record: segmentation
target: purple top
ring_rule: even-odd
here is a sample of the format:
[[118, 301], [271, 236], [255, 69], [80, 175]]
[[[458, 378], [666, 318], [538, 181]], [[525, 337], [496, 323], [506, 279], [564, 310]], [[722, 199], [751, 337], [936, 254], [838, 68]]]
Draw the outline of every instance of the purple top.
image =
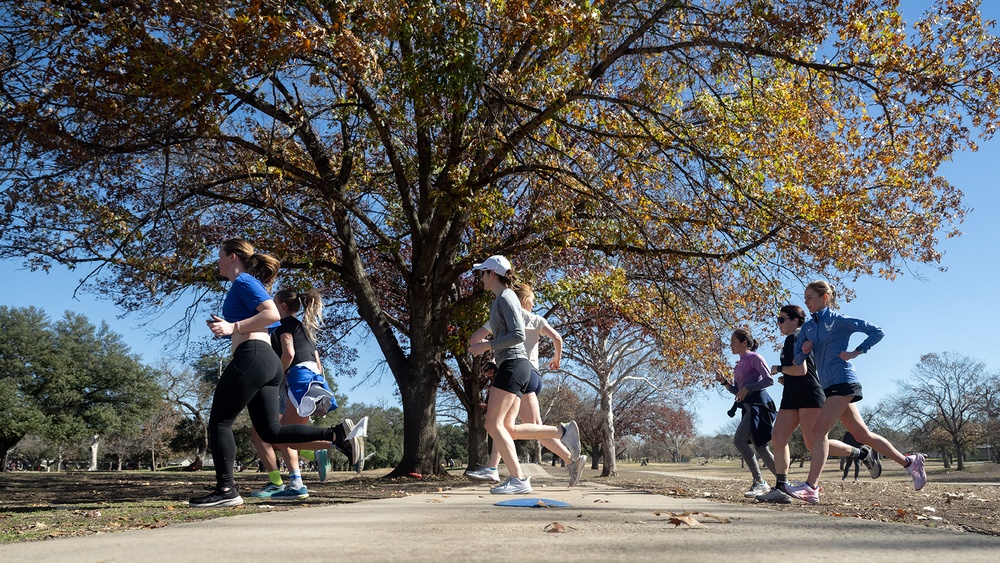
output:
[[737, 390], [742, 388], [747, 387], [749, 392], [755, 392], [773, 385], [773, 379], [770, 373], [770, 369], [761, 355], [756, 352], [751, 351], [742, 355], [735, 367], [734, 371], [733, 380]]

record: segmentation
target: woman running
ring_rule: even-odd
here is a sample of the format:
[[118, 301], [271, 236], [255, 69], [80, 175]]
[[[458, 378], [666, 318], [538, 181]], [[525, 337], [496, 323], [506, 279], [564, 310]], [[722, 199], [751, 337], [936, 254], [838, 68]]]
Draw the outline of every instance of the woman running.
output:
[[[311, 416], [321, 417], [338, 408], [333, 393], [323, 375], [323, 368], [315, 345], [317, 333], [322, 323], [322, 297], [316, 289], [305, 292], [282, 290], [274, 294], [274, 301], [281, 316], [280, 325], [271, 335], [272, 347], [281, 360], [282, 369], [285, 374], [280, 397], [282, 406], [280, 420], [282, 424], [309, 424]], [[308, 489], [302, 481], [299, 465], [299, 452], [287, 444], [273, 445], [264, 443], [253, 430], [251, 440], [268, 474], [269, 483], [261, 489], [251, 492], [251, 496], [276, 500], [301, 500], [308, 497]], [[314, 453], [321, 482], [326, 480], [329, 462], [326, 448], [321, 448]], [[280, 451], [288, 469], [290, 482], [287, 486], [283, 484], [274, 451], [275, 446]], [[353, 422], [346, 418], [344, 424], [348, 431], [353, 430]], [[299, 320], [296, 316], [301, 309], [304, 320]]]
[[479, 264], [474, 264], [474, 270], [482, 272], [482, 281], [484, 288], [496, 295], [490, 309], [489, 323], [493, 338], [489, 340], [470, 341], [470, 352], [476, 357], [492, 349], [498, 369], [487, 402], [486, 428], [511, 476], [506, 482], [490, 489], [492, 494], [526, 494], [532, 491], [529, 479], [523, 473], [515, 452], [514, 440], [553, 438], [560, 439], [571, 453], [571, 460], [576, 461], [580, 456], [579, 430], [575, 421], [557, 427], [532, 423], [515, 424], [521, 398], [528, 388], [532, 368], [524, 344], [526, 336], [521, 306], [512, 288], [515, 284], [514, 273], [508, 260], [504, 256], [496, 255]]
[[752, 476], [753, 483], [743, 496], [750, 498], [767, 493], [770, 489], [762, 476], [756, 457], [758, 454], [771, 472], [775, 472], [774, 458], [767, 445], [771, 438], [770, 431], [774, 418], [774, 405], [772, 400], [764, 389], [774, 384], [769, 369], [763, 357], [755, 351], [760, 344], [746, 330], [738, 329], [732, 334], [730, 343], [731, 351], [740, 357], [734, 369], [732, 382], [729, 382], [721, 370], [717, 370], [716, 379], [735, 395], [737, 403], [741, 405], [742, 417], [735, 433], [733, 443], [740, 453]]
[[[864, 321], [835, 313], [837, 306], [835, 289], [824, 280], [809, 283], [805, 291], [805, 303], [812, 316], [804, 324], [796, 341], [795, 363], [801, 365], [809, 353], [814, 354], [820, 382], [826, 398], [813, 429], [813, 446], [809, 473], [806, 481], [786, 488], [787, 494], [810, 503], [816, 503], [819, 499], [818, 481], [830, 452], [828, 434], [838, 419], [860, 443], [870, 446], [880, 454], [897, 462], [912, 477], [915, 490], [921, 490], [926, 483], [923, 454], [918, 453], [907, 456], [899, 452], [888, 440], [870, 431], [865, 424], [855, 403], [862, 399], [862, 388], [850, 361], [865, 353], [885, 336], [880, 328]], [[866, 334], [867, 338], [853, 351], [847, 352], [850, 336], [858, 332]]]
[[280, 360], [272, 348], [268, 328], [280, 319], [280, 314], [267, 289], [276, 278], [280, 263], [276, 258], [254, 252], [253, 245], [242, 239], [235, 238], [223, 241], [219, 254], [219, 268], [221, 275], [232, 283], [223, 303], [222, 318], [214, 315], [206, 323], [216, 337], [230, 338], [233, 357], [222, 373], [215, 389], [209, 420], [209, 440], [216, 470], [216, 484], [211, 493], [189, 500], [190, 507], [220, 507], [241, 505], [243, 501], [234, 482], [234, 469], [236, 445], [232, 427], [238, 415], [246, 407], [256, 432], [267, 443], [335, 442], [341, 449], [351, 452], [352, 447], [343, 424], [335, 428], [321, 428], [304, 425], [281, 425], [278, 419], [280, 383], [283, 377]]
[[[525, 347], [532, 366], [529, 383], [522, 396], [517, 416], [524, 422], [542, 425], [538, 397], [542, 387], [542, 379], [539, 371], [538, 348], [540, 336], [545, 334], [553, 343], [554, 355], [548, 366], [550, 370], [559, 369], [561, 359], [562, 339], [558, 332], [552, 328], [544, 317], [531, 312], [534, 306], [534, 293], [528, 284], [519, 284], [514, 290], [520, 302], [526, 334]], [[562, 442], [554, 438], [545, 438], [538, 441], [565, 462], [569, 477], [569, 486], [574, 486], [578, 483], [586, 464], [587, 456], [582, 454], [574, 461], [571, 453]], [[475, 470], [469, 469], [464, 475], [475, 480], [500, 482], [497, 464], [500, 459], [499, 451], [494, 441], [489, 460], [486, 465]], [[489, 322], [470, 337], [470, 341], [475, 342], [482, 341], [492, 333]]]
[[[820, 385], [812, 355], [806, 355], [804, 364], [794, 365], [796, 339], [806, 318], [803, 309], [795, 305], [786, 305], [780, 309], [777, 321], [780, 333], [786, 337], [780, 356], [780, 365], [771, 366], [771, 375], [778, 375], [783, 387], [781, 403], [774, 425], [772, 435], [775, 469], [775, 485], [770, 492], [756, 497], [757, 501], [786, 504], [793, 502], [791, 497], [785, 493], [790, 462], [788, 443], [796, 427], [801, 426], [806, 448], [811, 451], [813, 446], [813, 429], [821, 408], [825, 401], [825, 396]], [[830, 455], [842, 456], [863, 461], [874, 479], [881, 474], [881, 466], [877, 453], [867, 446], [857, 448], [835, 440], [829, 440]]]

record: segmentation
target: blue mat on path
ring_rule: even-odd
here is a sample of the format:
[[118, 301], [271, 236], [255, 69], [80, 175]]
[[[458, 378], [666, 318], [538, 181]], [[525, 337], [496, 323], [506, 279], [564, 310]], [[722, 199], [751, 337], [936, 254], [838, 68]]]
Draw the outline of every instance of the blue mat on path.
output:
[[495, 503], [496, 506], [518, 507], [541, 508], [556, 508], [568, 507], [572, 506], [568, 503], [556, 500], [539, 498], [516, 498]]

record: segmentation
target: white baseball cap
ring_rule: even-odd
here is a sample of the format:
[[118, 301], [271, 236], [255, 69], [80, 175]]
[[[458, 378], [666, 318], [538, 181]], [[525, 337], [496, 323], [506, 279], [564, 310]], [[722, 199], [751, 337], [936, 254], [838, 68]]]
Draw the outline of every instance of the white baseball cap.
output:
[[506, 276], [511, 269], [511, 264], [503, 255], [493, 255], [482, 263], [474, 264], [473, 267], [474, 270], [489, 270], [501, 276]]

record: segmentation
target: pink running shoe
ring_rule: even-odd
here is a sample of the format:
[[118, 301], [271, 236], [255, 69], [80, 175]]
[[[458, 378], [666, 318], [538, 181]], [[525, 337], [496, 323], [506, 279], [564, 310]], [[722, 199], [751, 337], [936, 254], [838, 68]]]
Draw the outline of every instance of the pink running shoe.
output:
[[794, 485], [790, 484], [786, 486], [785, 491], [787, 494], [795, 498], [802, 500], [811, 504], [816, 504], [819, 500], [819, 489], [815, 489], [813, 488], [805, 482], [801, 482]]
[[907, 474], [911, 476], [913, 480], [915, 490], [919, 491], [925, 486], [927, 479], [924, 466], [925, 456], [922, 454], [918, 453], [907, 457], [911, 462], [908, 466], [904, 468]]

